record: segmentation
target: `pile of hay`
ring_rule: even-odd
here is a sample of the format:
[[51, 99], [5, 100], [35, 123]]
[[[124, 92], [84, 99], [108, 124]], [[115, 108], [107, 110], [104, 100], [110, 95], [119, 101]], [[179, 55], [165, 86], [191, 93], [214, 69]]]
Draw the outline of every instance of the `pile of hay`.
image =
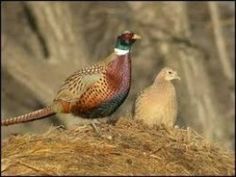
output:
[[121, 119], [115, 126], [104, 124], [98, 125], [100, 136], [89, 126], [80, 126], [75, 129], [66, 130], [62, 128], [54, 128], [42, 135], [22, 135], [12, 136], [4, 141], [2, 145], [2, 175], [235, 175], [234, 167], [235, 163], [234, 152], [228, 152], [206, 141], [195, 132], [191, 130], [178, 129], [167, 128], [163, 126], [149, 129], [140, 122]]

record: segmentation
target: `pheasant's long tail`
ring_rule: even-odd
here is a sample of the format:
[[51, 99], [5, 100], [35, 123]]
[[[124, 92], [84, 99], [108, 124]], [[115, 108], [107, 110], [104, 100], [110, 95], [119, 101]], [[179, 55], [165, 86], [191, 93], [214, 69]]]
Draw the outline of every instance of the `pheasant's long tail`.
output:
[[50, 116], [56, 114], [52, 109], [52, 107], [50, 106], [48, 106], [44, 108], [36, 111], [32, 112], [19, 116], [7, 119], [1, 121], [1, 126], [6, 126], [14, 124], [22, 123], [36, 120], [45, 118]]

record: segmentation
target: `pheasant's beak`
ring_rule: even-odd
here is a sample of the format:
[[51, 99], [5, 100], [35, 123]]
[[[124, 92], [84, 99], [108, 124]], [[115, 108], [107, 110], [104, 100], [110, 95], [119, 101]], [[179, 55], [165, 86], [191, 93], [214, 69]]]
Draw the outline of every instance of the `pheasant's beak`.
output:
[[133, 39], [137, 40], [142, 38], [140, 37], [142, 36], [140, 36], [136, 34], [134, 34], [132, 38]]

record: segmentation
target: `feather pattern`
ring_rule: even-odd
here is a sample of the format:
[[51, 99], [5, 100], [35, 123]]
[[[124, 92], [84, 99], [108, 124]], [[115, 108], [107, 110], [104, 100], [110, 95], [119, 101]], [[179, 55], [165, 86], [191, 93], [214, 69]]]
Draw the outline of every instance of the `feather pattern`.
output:
[[127, 96], [130, 88], [131, 69], [131, 65], [130, 54], [120, 56], [114, 55], [110, 55], [110, 58], [107, 58], [106, 62], [91, 66], [83, 69], [75, 73], [68, 78], [62, 86], [54, 100], [55, 105], [57, 105], [56, 108], [61, 107], [60, 111], [65, 113], [70, 112], [76, 115], [83, 117], [90, 118], [94, 118], [107, 116], [113, 113], [122, 103]]

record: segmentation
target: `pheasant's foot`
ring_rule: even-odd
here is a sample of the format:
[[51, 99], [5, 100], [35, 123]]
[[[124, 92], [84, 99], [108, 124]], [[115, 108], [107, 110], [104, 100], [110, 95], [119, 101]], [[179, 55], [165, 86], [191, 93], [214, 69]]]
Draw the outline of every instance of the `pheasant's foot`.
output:
[[96, 132], [97, 136], [101, 136], [101, 134], [96, 125], [95, 122], [91, 122], [90, 124], [94, 130]]
[[106, 123], [109, 125], [110, 128], [110, 125], [115, 126], [119, 119], [119, 118], [110, 117], [107, 121]]
[[76, 132], [79, 132], [84, 130], [89, 128], [88, 127], [87, 125], [80, 125], [76, 126], [73, 130]]

